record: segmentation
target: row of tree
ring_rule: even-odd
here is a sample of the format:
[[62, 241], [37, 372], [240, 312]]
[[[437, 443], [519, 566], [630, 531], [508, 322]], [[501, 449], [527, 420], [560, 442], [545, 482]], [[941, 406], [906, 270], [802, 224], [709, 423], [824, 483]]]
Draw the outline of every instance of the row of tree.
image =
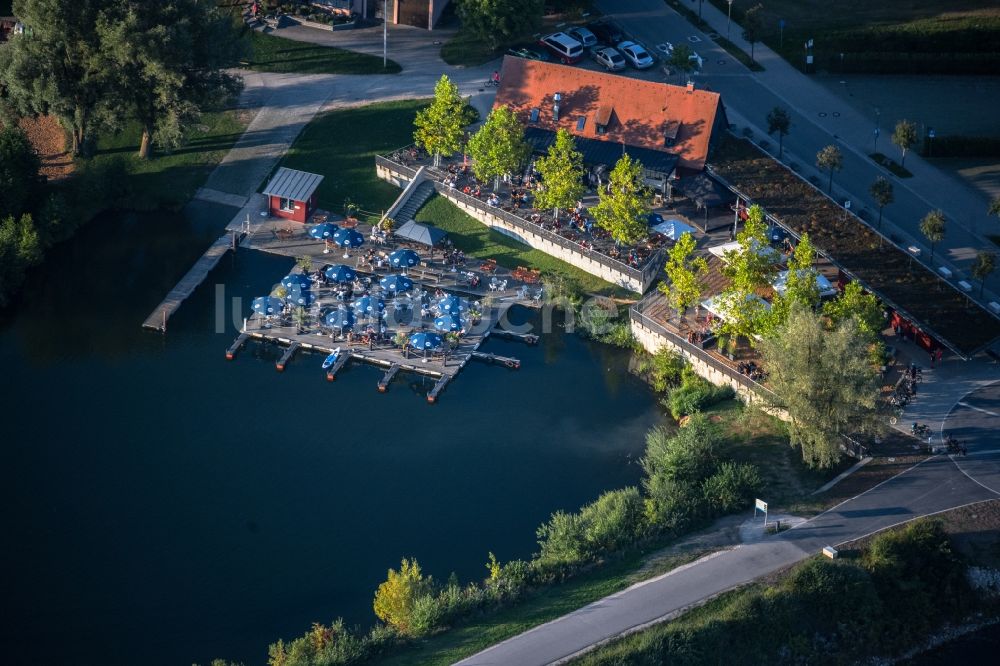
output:
[[217, 103], [239, 90], [240, 78], [222, 71], [239, 60], [246, 45], [238, 34], [231, 8], [220, 7], [215, 0], [162, 0], [152, 3], [136, 0], [14, 0], [14, 12], [31, 31], [15, 38], [0, 51], [0, 98], [9, 112], [22, 115], [50, 114], [58, 118], [71, 136], [73, 154], [85, 154], [92, 146], [95, 131], [118, 128], [129, 119], [137, 121], [143, 130], [139, 156], [148, 157], [153, 142], [168, 148], [180, 144], [185, 127], [196, 119], [200, 109]]
[[[508, 179], [525, 167], [531, 154], [531, 148], [524, 138], [524, 127], [514, 111], [505, 105], [494, 108], [478, 131], [466, 140], [466, 129], [471, 117], [456, 85], [443, 75], [436, 85], [433, 102], [418, 114], [415, 123], [414, 140], [440, 163], [441, 157], [450, 157], [464, 148], [472, 159], [472, 171], [482, 181], [493, 181], [494, 189], [499, 188], [501, 179]], [[624, 154], [609, 175], [607, 186], [599, 189], [600, 201], [590, 211], [597, 225], [607, 230], [615, 241], [624, 244], [631, 244], [645, 237], [647, 230], [647, 216], [650, 210], [648, 192], [643, 183], [641, 163]], [[541, 176], [541, 183], [535, 192], [535, 207], [552, 208], [557, 218], [561, 210], [572, 208], [585, 192], [585, 169], [582, 155], [576, 148], [575, 139], [566, 129], [559, 129], [545, 156], [538, 159], [534, 166]]]

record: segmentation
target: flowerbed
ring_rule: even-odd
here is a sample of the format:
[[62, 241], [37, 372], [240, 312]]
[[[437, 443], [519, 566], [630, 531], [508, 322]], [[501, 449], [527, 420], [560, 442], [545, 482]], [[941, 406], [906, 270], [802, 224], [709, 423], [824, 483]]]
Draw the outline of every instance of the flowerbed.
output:
[[842, 209], [786, 168], [745, 140], [727, 136], [720, 144], [712, 164], [713, 171], [755, 202], [797, 234], [808, 233], [814, 245], [846, 271], [854, 275], [878, 295], [939, 337], [963, 353], [970, 354], [1000, 336], [1000, 322], [952, 288], [930, 270], [893, 245], [882, 242], [877, 234], [862, 222]]

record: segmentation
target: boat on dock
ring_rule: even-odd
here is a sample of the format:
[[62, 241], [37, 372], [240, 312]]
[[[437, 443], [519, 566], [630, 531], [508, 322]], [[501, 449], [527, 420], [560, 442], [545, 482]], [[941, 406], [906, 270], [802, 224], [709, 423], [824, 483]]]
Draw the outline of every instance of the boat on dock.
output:
[[326, 370], [336, 363], [341, 352], [341, 347], [336, 347], [326, 358], [323, 362], [322, 367], [323, 370]]

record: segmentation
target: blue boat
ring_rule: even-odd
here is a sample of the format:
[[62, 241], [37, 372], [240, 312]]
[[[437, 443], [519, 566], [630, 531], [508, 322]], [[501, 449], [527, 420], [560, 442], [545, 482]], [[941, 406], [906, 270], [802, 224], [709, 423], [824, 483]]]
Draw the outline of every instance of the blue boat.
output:
[[322, 369], [326, 370], [330, 368], [337, 360], [341, 352], [341, 348], [337, 347], [334, 351], [327, 356], [322, 365]]

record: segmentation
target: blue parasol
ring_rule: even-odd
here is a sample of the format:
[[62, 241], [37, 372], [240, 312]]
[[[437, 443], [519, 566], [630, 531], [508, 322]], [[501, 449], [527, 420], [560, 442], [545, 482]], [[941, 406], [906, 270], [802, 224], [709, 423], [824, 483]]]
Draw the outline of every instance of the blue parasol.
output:
[[361, 246], [364, 241], [364, 236], [359, 232], [353, 229], [348, 229], [340, 228], [332, 235], [332, 241], [338, 246], [346, 248], [356, 248]]
[[413, 287], [413, 281], [405, 275], [388, 275], [380, 280], [379, 284], [386, 291], [398, 293], [398, 292], [407, 291]]
[[340, 230], [340, 227], [332, 223], [327, 222], [323, 222], [311, 228], [308, 233], [310, 237], [320, 240], [328, 240], [332, 238], [336, 232]]
[[433, 332], [420, 331], [411, 335], [409, 342], [414, 349], [423, 350], [427, 350], [440, 348], [443, 344], [443, 340], [442, 336]]
[[325, 271], [325, 276], [330, 280], [337, 283], [346, 283], [354, 280], [356, 276], [356, 271], [352, 268], [343, 264], [328, 267]]
[[468, 321], [457, 314], [444, 314], [434, 319], [434, 325], [437, 330], [445, 332], [456, 332], [465, 329]]
[[293, 288], [287, 290], [286, 301], [292, 304], [302, 306], [310, 306], [316, 299], [315, 293], [307, 289]]
[[252, 303], [252, 307], [253, 311], [260, 314], [269, 316], [279, 314], [285, 305], [281, 299], [271, 296], [255, 298]]
[[353, 306], [355, 313], [360, 316], [369, 317], [381, 312], [385, 310], [385, 303], [382, 298], [369, 296], [364, 296], [354, 301]]
[[345, 307], [342, 307], [326, 313], [324, 320], [328, 326], [343, 330], [349, 330], [353, 328], [355, 320], [354, 313]]
[[280, 284], [290, 291], [297, 289], [302, 289], [307, 290], [311, 288], [312, 284], [312, 280], [304, 273], [293, 273], [283, 277]]
[[420, 257], [415, 251], [408, 249], [399, 249], [389, 254], [389, 262], [392, 267], [397, 268], [407, 268], [417, 265], [420, 261]]
[[467, 300], [453, 295], [449, 295], [441, 299], [437, 304], [439, 311], [443, 314], [454, 314], [469, 311], [469, 304]]

